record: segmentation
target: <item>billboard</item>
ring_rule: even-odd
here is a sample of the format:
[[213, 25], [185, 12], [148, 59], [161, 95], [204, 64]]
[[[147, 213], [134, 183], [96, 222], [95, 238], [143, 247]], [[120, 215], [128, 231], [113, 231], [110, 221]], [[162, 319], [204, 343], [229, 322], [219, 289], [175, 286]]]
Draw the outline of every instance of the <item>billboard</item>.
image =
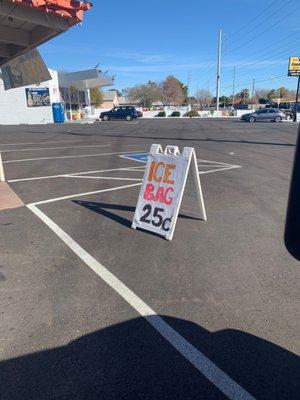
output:
[[49, 106], [51, 105], [50, 101], [49, 88], [25, 88], [26, 96], [27, 107], [34, 107]]
[[13, 59], [7, 63], [1, 66], [2, 76], [4, 82], [4, 86], [5, 90], [16, 88], [42, 82], [47, 81], [52, 79], [50, 74], [38, 50], [34, 49]]
[[289, 76], [300, 76], [300, 57], [299, 57], [294, 56], [289, 58], [288, 75]]

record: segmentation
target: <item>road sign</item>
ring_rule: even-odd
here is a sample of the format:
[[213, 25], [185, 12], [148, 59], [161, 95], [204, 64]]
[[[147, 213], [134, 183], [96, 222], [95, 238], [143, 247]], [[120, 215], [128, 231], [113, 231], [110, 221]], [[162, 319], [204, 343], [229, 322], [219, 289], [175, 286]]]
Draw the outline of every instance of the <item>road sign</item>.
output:
[[159, 144], [153, 144], [150, 150], [142, 185], [132, 225], [132, 229], [141, 228], [158, 234], [164, 237], [168, 240], [172, 240], [185, 187], [189, 170], [192, 174], [194, 189], [197, 201], [200, 211], [201, 218], [206, 221], [206, 216], [195, 152], [193, 148], [185, 147], [181, 155], [177, 146], [166, 146], [165, 152]]
[[289, 76], [300, 76], [300, 57], [299, 57], [294, 56], [289, 58], [288, 75]]

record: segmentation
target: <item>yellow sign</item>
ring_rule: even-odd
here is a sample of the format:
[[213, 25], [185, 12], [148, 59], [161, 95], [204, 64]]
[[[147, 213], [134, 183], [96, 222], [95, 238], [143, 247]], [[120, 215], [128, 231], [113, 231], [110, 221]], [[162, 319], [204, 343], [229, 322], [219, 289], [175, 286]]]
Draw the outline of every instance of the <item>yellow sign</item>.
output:
[[294, 56], [289, 58], [288, 76], [300, 76], [300, 57], [296, 57]]

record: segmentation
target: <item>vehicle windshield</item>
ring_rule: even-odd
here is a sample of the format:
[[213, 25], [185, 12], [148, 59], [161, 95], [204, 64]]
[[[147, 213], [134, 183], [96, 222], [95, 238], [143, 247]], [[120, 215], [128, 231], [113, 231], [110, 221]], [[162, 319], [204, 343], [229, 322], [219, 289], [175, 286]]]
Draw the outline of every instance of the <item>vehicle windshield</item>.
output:
[[0, 0], [0, 352], [1, 400], [300, 400], [300, 284], [300, 139], [298, 135], [300, 112], [300, 28], [300, 0], [156, 1], [146, 1]]

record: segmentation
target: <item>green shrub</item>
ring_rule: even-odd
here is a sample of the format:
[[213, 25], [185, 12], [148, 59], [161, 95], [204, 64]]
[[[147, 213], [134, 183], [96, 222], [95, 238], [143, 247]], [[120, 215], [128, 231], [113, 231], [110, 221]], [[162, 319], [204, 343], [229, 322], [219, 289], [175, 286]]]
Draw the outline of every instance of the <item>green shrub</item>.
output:
[[155, 116], [158, 117], [166, 117], [166, 115], [165, 111], [162, 111], [158, 112], [159, 113]]
[[189, 117], [195, 117], [199, 116], [198, 112], [194, 110], [193, 110], [191, 111], [190, 111], [184, 114], [184, 116]]
[[180, 117], [180, 112], [178, 111], [173, 111], [171, 115], [169, 116], [172, 117]]

